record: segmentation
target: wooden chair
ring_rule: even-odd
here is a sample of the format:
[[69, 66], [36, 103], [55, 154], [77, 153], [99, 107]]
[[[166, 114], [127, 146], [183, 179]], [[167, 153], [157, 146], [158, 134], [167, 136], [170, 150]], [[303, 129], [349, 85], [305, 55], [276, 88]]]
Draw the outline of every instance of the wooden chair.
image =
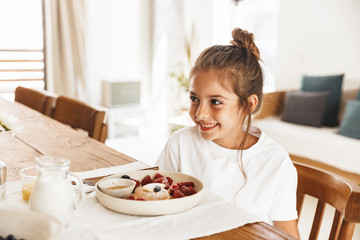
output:
[[328, 204], [335, 208], [335, 212], [329, 237], [329, 239], [337, 239], [342, 240], [347, 239], [351, 239], [355, 228], [355, 223], [360, 223], [360, 186], [349, 180], [340, 176], [302, 163], [294, 162], [296, 168], [298, 173], [297, 206], [298, 214], [300, 215], [304, 197], [304, 195], [309, 195], [318, 199], [317, 206], [310, 234], [308, 239], [317, 239], [319, 232], [323, 215], [325, 208], [325, 204]]
[[53, 112], [53, 118], [61, 122], [70, 126], [75, 129], [80, 129], [84, 130], [88, 132], [88, 136], [93, 138], [104, 143], [106, 139], [107, 135], [107, 131], [108, 127], [104, 122], [106, 111], [98, 109], [83, 102], [75, 99], [63, 96], [59, 96], [56, 100], [56, 104], [55, 108]]
[[52, 110], [55, 106], [56, 96], [46, 91], [38, 91], [30, 88], [26, 88], [21, 86], [18, 86], [15, 91], [15, 101], [19, 102], [44, 114], [48, 116], [52, 116]]

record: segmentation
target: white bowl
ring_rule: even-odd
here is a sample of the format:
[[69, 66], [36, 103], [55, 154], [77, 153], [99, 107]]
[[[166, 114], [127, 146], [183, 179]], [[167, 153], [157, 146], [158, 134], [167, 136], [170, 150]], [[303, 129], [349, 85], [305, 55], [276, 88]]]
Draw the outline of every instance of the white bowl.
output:
[[171, 177], [175, 183], [182, 182], [187, 182], [191, 181], [194, 182], [197, 193], [186, 197], [166, 200], [140, 201], [118, 198], [113, 197], [100, 191], [97, 182], [95, 189], [97, 198], [101, 204], [110, 209], [118, 212], [133, 215], [153, 216], [177, 213], [187, 210], [197, 205], [202, 198], [204, 192], [203, 189], [203, 185], [201, 181], [189, 175], [181, 173], [168, 171], [150, 170], [140, 170], [136, 171], [125, 172], [113, 175], [106, 178], [120, 177], [123, 175], [127, 175], [134, 179], [141, 181], [146, 175], [150, 175], [153, 178], [156, 173], [159, 173], [166, 177]]
[[124, 198], [130, 195], [134, 189], [136, 183], [132, 180], [128, 179], [120, 178], [121, 176], [119, 177], [112, 177], [100, 180], [98, 184], [99, 189], [104, 193], [114, 197], [120, 198]]
[[0, 210], [0, 236], [5, 238], [12, 233], [16, 239], [37, 240], [51, 240], [58, 239], [61, 234], [63, 230], [63, 226], [60, 221], [48, 215], [36, 212], [32, 212], [27, 210], [19, 211], [21, 210]]

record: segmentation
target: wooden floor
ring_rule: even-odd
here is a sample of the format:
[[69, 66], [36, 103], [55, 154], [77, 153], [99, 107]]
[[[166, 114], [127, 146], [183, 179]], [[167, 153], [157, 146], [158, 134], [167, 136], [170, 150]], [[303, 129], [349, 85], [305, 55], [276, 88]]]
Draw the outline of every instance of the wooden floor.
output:
[[360, 185], [360, 174], [357, 174], [345, 171], [329, 165], [319, 162], [306, 158], [299, 156], [291, 154], [290, 155], [291, 159], [298, 162], [307, 164], [320, 168], [324, 169], [324, 170], [332, 172], [344, 177]]

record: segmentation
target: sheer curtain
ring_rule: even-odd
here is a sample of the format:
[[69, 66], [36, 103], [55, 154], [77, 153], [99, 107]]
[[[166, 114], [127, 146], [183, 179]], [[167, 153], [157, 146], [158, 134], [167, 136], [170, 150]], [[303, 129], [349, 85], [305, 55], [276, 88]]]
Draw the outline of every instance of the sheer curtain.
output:
[[47, 82], [47, 89], [59, 94], [83, 100], [86, 100], [85, 93], [85, 69], [86, 65], [85, 46], [85, 12], [85, 0], [43, 0], [44, 15], [45, 23], [44, 31], [45, 37], [46, 64]]
[[152, 49], [152, 66], [151, 97], [150, 102], [153, 103], [149, 106], [151, 118], [151, 129], [156, 129], [156, 131], [162, 133], [167, 132], [168, 118], [175, 115], [179, 107], [179, 85], [175, 77], [170, 76], [173, 74], [178, 74], [183, 73], [184, 68], [182, 63], [186, 62], [185, 33], [183, 17], [184, 9], [184, 4], [183, 0], [154, 0], [153, 10]]

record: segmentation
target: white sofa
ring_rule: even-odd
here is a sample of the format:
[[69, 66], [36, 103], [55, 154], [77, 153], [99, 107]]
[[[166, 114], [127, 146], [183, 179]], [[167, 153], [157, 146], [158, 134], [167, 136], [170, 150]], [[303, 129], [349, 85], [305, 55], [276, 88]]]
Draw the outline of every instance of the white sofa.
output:
[[[348, 178], [360, 184], [360, 140], [343, 136], [337, 133], [339, 127], [319, 127], [321, 128], [296, 124], [285, 122], [281, 120], [281, 114], [284, 109], [284, 102], [286, 91], [277, 91], [279, 92], [268, 93], [264, 95], [263, 105], [260, 111], [253, 119], [253, 124], [261, 128], [266, 133], [283, 146], [289, 153], [293, 161], [305, 162], [335, 172]], [[342, 90], [342, 101], [340, 111], [340, 123], [346, 104], [346, 100], [354, 99], [359, 89]]]

